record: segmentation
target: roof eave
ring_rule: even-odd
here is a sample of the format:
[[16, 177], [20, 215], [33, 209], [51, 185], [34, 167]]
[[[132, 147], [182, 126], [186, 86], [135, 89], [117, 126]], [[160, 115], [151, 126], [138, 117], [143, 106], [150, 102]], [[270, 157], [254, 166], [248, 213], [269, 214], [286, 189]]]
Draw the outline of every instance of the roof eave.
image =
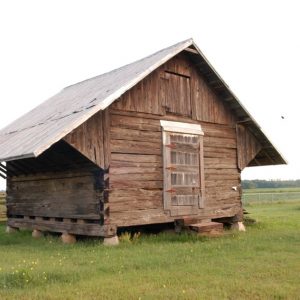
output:
[[27, 154], [19, 155], [6, 157], [2, 158], [0, 158], [0, 162], [6, 162], [16, 160], [28, 158], [34, 158], [38, 156], [33, 153], [29, 153]]

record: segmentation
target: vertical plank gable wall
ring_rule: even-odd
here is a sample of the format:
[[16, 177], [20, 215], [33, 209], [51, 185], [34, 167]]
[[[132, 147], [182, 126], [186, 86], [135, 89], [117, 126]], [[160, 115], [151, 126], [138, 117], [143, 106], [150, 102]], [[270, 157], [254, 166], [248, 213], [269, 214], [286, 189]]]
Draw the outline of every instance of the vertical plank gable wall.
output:
[[[177, 56], [152, 73], [140, 83], [125, 94], [110, 107], [110, 136], [111, 140], [110, 189], [109, 203], [110, 211], [110, 222], [123, 226], [173, 221], [163, 210], [163, 187], [162, 136], [160, 124], [160, 119], [183, 122], [200, 123], [204, 132], [205, 206], [199, 217], [219, 217], [232, 216], [240, 211], [240, 191], [233, 191], [231, 187], [240, 185], [240, 172], [237, 167], [237, 146], [235, 122], [234, 116], [207, 84], [205, 80], [189, 62], [183, 54]], [[179, 83], [177, 93], [181, 92], [183, 84], [190, 90], [190, 95], [185, 94], [178, 96], [169, 92], [168, 88], [173, 79]], [[191, 102], [184, 105], [180, 103], [170, 103], [174, 101], [180, 101], [184, 99]], [[171, 87], [176, 89], [176, 84]]]
[[102, 168], [105, 169], [109, 167], [110, 154], [109, 147], [109, 114], [108, 109], [99, 112], [93, 116], [84, 123], [75, 129], [64, 138], [64, 140], [97, 165]]
[[243, 170], [251, 162], [262, 148], [260, 144], [256, 139], [252, 133], [243, 125], [241, 124], [237, 124], [237, 132], [238, 154], [238, 166], [240, 170]]

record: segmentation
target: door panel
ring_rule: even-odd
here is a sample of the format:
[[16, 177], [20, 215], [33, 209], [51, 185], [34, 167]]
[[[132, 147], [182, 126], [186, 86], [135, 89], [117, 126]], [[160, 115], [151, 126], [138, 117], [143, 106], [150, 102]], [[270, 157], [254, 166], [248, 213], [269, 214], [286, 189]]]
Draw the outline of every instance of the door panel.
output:
[[202, 136], [195, 134], [189, 134], [170, 132], [163, 132], [164, 138], [164, 197], [165, 209], [169, 209], [172, 216], [189, 215], [197, 214], [198, 210], [201, 205], [201, 195], [200, 148], [201, 150], [200, 143], [202, 139]]

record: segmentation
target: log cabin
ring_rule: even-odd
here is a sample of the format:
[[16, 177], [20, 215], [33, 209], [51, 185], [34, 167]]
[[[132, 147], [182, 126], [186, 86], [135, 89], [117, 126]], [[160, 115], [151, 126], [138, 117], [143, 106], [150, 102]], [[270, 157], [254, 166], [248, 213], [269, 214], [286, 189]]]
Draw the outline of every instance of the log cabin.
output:
[[169, 223], [181, 221], [200, 224], [214, 224], [210, 221], [237, 223], [243, 221], [243, 210], [241, 200], [241, 171], [246, 167], [285, 164], [285, 160], [272, 144], [256, 122], [205, 57], [193, 40], [189, 39], [162, 50], [147, 57], [112, 71], [67, 87], [51, 98], [0, 131], [0, 175], [7, 179], [7, 224], [9, 229], [26, 228], [38, 231], [49, 231], [77, 235], [100, 236], [107, 238], [116, 236], [118, 228], [140, 225]]

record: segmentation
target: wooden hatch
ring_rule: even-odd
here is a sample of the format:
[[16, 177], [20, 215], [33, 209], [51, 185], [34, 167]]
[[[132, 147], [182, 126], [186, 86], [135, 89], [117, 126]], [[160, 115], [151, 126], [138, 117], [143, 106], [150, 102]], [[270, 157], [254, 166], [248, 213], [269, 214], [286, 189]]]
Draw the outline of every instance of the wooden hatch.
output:
[[200, 209], [204, 207], [204, 185], [203, 162], [203, 133], [200, 125], [196, 124], [182, 123], [177, 122], [161, 121], [163, 129], [164, 180], [164, 209], [170, 212], [170, 216], [178, 216], [193, 215], [198, 213]]

